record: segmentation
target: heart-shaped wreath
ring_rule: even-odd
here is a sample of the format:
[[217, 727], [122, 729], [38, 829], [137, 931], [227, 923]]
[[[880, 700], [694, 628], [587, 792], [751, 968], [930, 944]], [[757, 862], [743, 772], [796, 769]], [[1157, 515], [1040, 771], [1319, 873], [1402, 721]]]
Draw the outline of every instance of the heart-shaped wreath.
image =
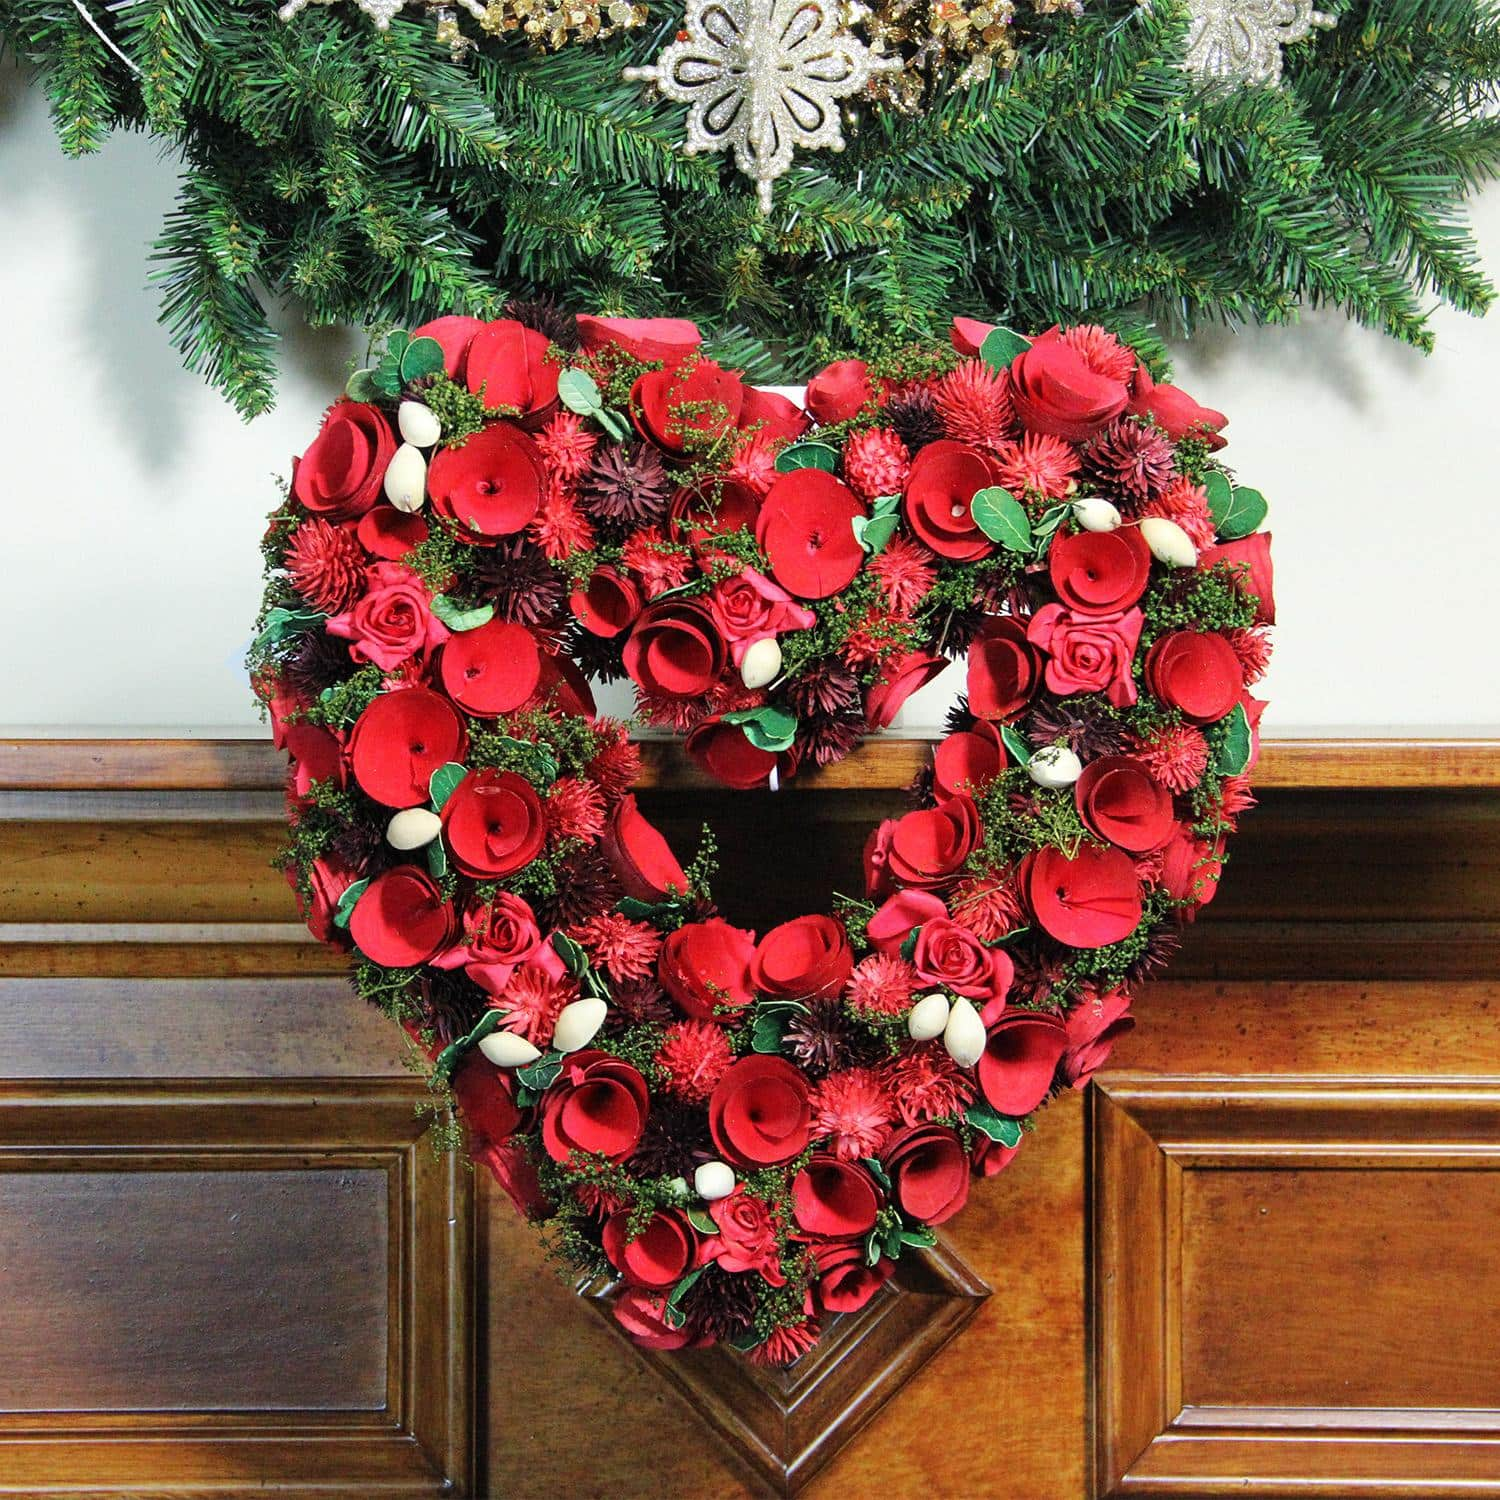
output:
[[[353, 950], [357, 988], [406, 1027], [467, 1128], [468, 1146], [578, 1271], [619, 1277], [618, 1319], [639, 1341], [661, 1349], [720, 1340], [779, 1364], [811, 1347], [826, 1316], [857, 1308], [966, 1201], [970, 1175], [1004, 1168], [1049, 1095], [1084, 1083], [1129, 1021], [1129, 987], [1171, 955], [1178, 926], [1214, 894], [1225, 838], [1247, 806], [1273, 603], [1264, 500], [1218, 466], [1224, 418], [1152, 376], [1130, 348], [1099, 327], [1053, 328], [1034, 340], [957, 318], [952, 348], [916, 347], [887, 369], [842, 360], [810, 381], [803, 409], [705, 358], [692, 324], [564, 317], [547, 308], [520, 320], [444, 319], [390, 341], [327, 415], [264, 539], [269, 578], [251, 669], [290, 762], [288, 876], [319, 939]], [[967, 653], [967, 690], [906, 814], [877, 827], [865, 848], [866, 897], [756, 933], [717, 914], [708, 895], [711, 848], [683, 866], [630, 794], [640, 763], [623, 723], [596, 716], [586, 676], [631, 678], [643, 719], [683, 735], [693, 759], [730, 787], [771, 785], [846, 755], [951, 658]]]

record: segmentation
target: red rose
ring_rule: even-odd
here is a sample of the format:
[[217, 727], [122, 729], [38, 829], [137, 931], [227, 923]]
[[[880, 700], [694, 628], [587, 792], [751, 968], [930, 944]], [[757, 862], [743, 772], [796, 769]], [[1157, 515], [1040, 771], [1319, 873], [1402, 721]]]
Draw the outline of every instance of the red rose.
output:
[[876, 397], [876, 390], [869, 376], [865, 360], [846, 359], [829, 364], [807, 383], [804, 398], [806, 409], [820, 426], [830, 426], [849, 421]]
[[464, 967], [465, 973], [490, 995], [500, 997], [514, 970], [521, 964], [537, 956], [543, 940], [532, 909], [522, 897], [509, 892], [501, 892], [488, 904], [472, 908], [464, 914], [464, 942], [436, 960], [435, 966], [442, 968]]
[[795, 764], [790, 754], [765, 751], [752, 745], [739, 725], [726, 723], [717, 715], [698, 724], [688, 735], [685, 742], [686, 751], [707, 774], [722, 784], [735, 789], [748, 789], [766, 784], [772, 772], [779, 769], [783, 779], [791, 774]]
[[750, 968], [755, 949], [755, 935], [716, 917], [702, 922], [687, 923], [666, 937], [658, 961], [658, 974], [663, 986], [685, 1014], [693, 1018], [729, 1024], [754, 999]]
[[820, 1311], [827, 1314], [854, 1312], [865, 1306], [894, 1273], [895, 1263], [883, 1257], [873, 1266], [868, 1265], [863, 1245], [847, 1241], [820, 1241], [812, 1247], [818, 1274], [814, 1292]]
[[550, 340], [543, 334], [510, 318], [488, 323], [469, 343], [465, 369], [469, 392], [482, 395], [487, 408], [508, 408], [526, 417], [543, 413], [556, 402], [560, 365], [549, 358]]
[[752, 1053], [735, 1062], [713, 1090], [708, 1107], [710, 1131], [716, 1147], [725, 1159], [742, 1167], [754, 1169], [789, 1161], [807, 1147], [810, 1137], [809, 1089], [806, 1076], [782, 1057]]
[[700, 487], [681, 487], [674, 495], [668, 515], [668, 529], [673, 540], [688, 543], [697, 548], [705, 548], [713, 537], [731, 534], [741, 529], [754, 530], [760, 504], [760, 496], [747, 485], [733, 479], [724, 479], [706, 483]]
[[1057, 604], [1048, 604], [1033, 616], [1027, 630], [1028, 639], [1048, 654], [1043, 678], [1049, 690], [1061, 696], [1101, 690], [1117, 708], [1132, 704], [1138, 699], [1131, 667], [1145, 617], [1137, 607], [1119, 616], [1076, 616]]
[[356, 535], [360, 544], [372, 557], [399, 562], [414, 548], [427, 539], [429, 531], [426, 521], [418, 514], [403, 512], [388, 504], [378, 504], [365, 513], [357, 524]]
[[880, 1195], [870, 1174], [861, 1167], [827, 1153], [815, 1153], [793, 1180], [791, 1187], [794, 1217], [798, 1225], [809, 1234], [828, 1239], [850, 1239], [863, 1237], [874, 1227], [880, 1204]]
[[427, 871], [405, 864], [377, 875], [357, 900], [349, 924], [350, 933], [359, 950], [374, 963], [390, 968], [411, 968], [424, 963], [452, 942], [456, 915]]
[[1143, 915], [1140, 882], [1133, 859], [1121, 850], [1082, 845], [1073, 858], [1056, 848], [1041, 849], [1030, 860], [1026, 883], [1031, 908], [1045, 931], [1061, 943], [1078, 948], [1098, 948], [1120, 941], [1135, 931]]
[[1109, 532], [1082, 531], [1055, 539], [1049, 553], [1049, 573], [1059, 600], [1076, 615], [1111, 616], [1121, 613], [1139, 600], [1149, 580], [1152, 555], [1138, 526], [1131, 525]]
[[459, 782], [444, 804], [441, 815], [444, 836], [457, 870], [476, 879], [498, 878], [515, 873], [536, 858], [544, 845], [546, 829], [541, 802], [531, 784], [514, 772], [488, 767], [470, 772]]
[[1126, 993], [1115, 991], [1103, 997], [1085, 997], [1067, 1016], [1065, 1026], [1067, 1047], [1062, 1059], [1062, 1077], [1075, 1088], [1080, 1090], [1108, 1060], [1115, 1040], [1133, 1028], [1134, 1022], [1129, 1013], [1130, 1001]]
[[968, 1162], [957, 1134], [949, 1128], [929, 1123], [901, 1128], [886, 1143], [880, 1158], [892, 1185], [893, 1195], [903, 1214], [920, 1224], [934, 1225], [946, 1221], [962, 1209], [967, 1200], [969, 1180]]
[[638, 1145], [649, 1110], [649, 1090], [640, 1073], [630, 1063], [596, 1050], [583, 1050], [566, 1057], [558, 1077], [543, 1096], [541, 1132], [544, 1149], [555, 1162], [566, 1162], [574, 1151], [604, 1156], [617, 1163], [626, 1159]]
[[408, 688], [381, 694], [368, 705], [350, 733], [348, 744], [350, 762], [356, 782], [374, 800], [392, 808], [414, 807], [428, 801], [431, 773], [446, 763], [461, 761], [467, 742], [465, 727], [448, 700], [426, 688]]
[[1042, 670], [1042, 660], [1027, 638], [1026, 624], [1016, 618], [1008, 616], [997, 620], [987, 620], [981, 634], [970, 647], [967, 666], [967, 689], [970, 709], [979, 719], [1007, 721], [1016, 718], [1035, 693]]
[[867, 937], [877, 951], [888, 954], [897, 953], [915, 928], [931, 921], [948, 917], [947, 907], [941, 898], [925, 890], [903, 890], [889, 897], [878, 909], [867, 925]]
[[688, 1326], [675, 1326], [669, 1321], [665, 1297], [637, 1288], [628, 1288], [614, 1300], [613, 1309], [615, 1319], [637, 1345], [646, 1348], [669, 1351], [699, 1346], [712, 1341]]
[[750, 973], [756, 989], [772, 997], [797, 999], [837, 996], [853, 971], [853, 954], [845, 929], [837, 919], [827, 915], [814, 914], [794, 918], [768, 931], [755, 949]]
[[992, 554], [996, 545], [981, 531], [970, 510], [974, 494], [998, 482], [991, 457], [979, 449], [956, 441], [944, 439], [925, 445], [914, 457], [905, 487], [904, 504], [905, 515], [914, 532], [938, 555], [954, 561], [971, 562]]
[[1162, 846], [1175, 826], [1172, 795], [1152, 777], [1145, 763], [1127, 756], [1106, 756], [1087, 764], [1075, 786], [1075, 802], [1086, 826], [1099, 837], [1123, 849], [1139, 854]]
[[634, 319], [580, 314], [576, 320], [583, 349], [591, 354], [615, 346], [642, 363], [661, 361], [669, 368], [674, 368], [701, 346], [701, 335], [695, 324], [687, 320], [671, 318]]
[[920, 929], [912, 957], [918, 975], [924, 983], [936, 985], [986, 1005], [1003, 1004], [1014, 973], [1012, 961], [1001, 949], [987, 947], [965, 928], [947, 917], [929, 921]]
[[1081, 442], [1097, 434], [1125, 409], [1130, 395], [1124, 382], [1095, 372], [1075, 349], [1061, 341], [1060, 331], [1055, 327], [1037, 338], [1009, 367], [1012, 403], [1017, 416], [1030, 431], [1053, 434], [1073, 442]]
[[457, 315], [448, 315], [432, 320], [411, 331], [409, 341], [414, 342], [421, 338], [431, 338], [439, 344], [443, 351], [445, 373], [452, 379], [461, 382], [464, 378], [467, 354], [474, 339], [486, 326], [483, 320], [476, 317]]
[[1144, 681], [1152, 694], [1179, 711], [1191, 722], [1204, 725], [1216, 723], [1233, 709], [1244, 691], [1243, 668], [1229, 643], [1221, 634], [1205, 631], [1180, 630], [1165, 635], [1153, 645], [1145, 660]]
[[687, 877], [663, 836], [639, 810], [635, 796], [628, 793], [616, 807], [605, 839], [604, 850], [612, 869], [629, 897], [646, 902], [664, 902], [673, 891], [680, 896], [687, 891]]
[[1137, 368], [1132, 395], [1128, 408], [1131, 414], [1150, 418], [1174, 442], [1190, 437], [1201, 439], [1211, 451], [1222, 449], [1228, 441], [1219, 434], [1229, 419], [1225, 414], [1202, 406], [1187, 393], [1171, 384], [1156, 384], [1143, 364]]
[[[1220, 850], [1216, 850], [1205, 841], [1194, 837], [1188, 827], [1179, 824], [1163, 851], [1162, 886], [1174, 900], [1192, 902], [1196, 907], [1208, 904], [1216, 896], [1222, 868]], [[1178, 912], [1180, 919], [1191, 920], [1193, 913], [1190, 909]]]
[[865, 555], [852, 530], [853, 521], [867, 512], [854, 492], [831, 474], [815, 468], [801, 468], [778, 477], [764, 498], [756, 523], [756, 538], [767, 554], [775, 579], [794, 595], [811, 599], [826, 598], [847, 586], [857, 574]]
[[1271, 554], [1271, 533], [1257, 532], [1247, 537], [1219, 544], [1202, 552], [1199, 558], [1199, 568], [1208, 568], [1220, 563], [1241, 565], [1241, 591], [1255, 597], [1257, 605], [1255, 619], [1259, 624], [1275, 624], [1274, 578]]
[[902, 885], [934, 890], [955, 880], [980, 840], [982, 832], [977, 809], [971, 797], [960, 795], [948, 799], [935, 809], [911, 812], [898, 819], [891, 833], [887, 861], [890, 874]]
[[866, 725], [872, 729], [888, 728], [904, 704], [913, 694], [933, 681], [949, 665], [943, 657], [923, 652], [908, 652], [888, 661], [882, 666], [878, 680], [869, 690], [866, 699]]
[[677, 369], [648, 372], [637, 378], [629, 398], [632, 416], [641, 435], [670, 455], [679, 456], [687, 452], [687, 435], [692, 434], [703, 440], [715, 439], [738, 426], [746, 391], [738, 372], [725, 371], [711, 359], [698, 358]]
[[979, 1086], [990, 1107], [1003, 1116], [1020, 1118], [1040, 1105], [1049, 1093], [1059, 1061], [1068, 1043], [1064, 1023], [1055, 1015], [1034, 1011], [1011, 1011], [990, 1026], [986, 1049], [977, 1066]]
[[611, 1215], [603, 1225], [602, 1244], [606, 1255], [629, 1285], [650, 1290], [663, 1290], [674, 1286], [692, 1266], [696, 1258], [697, 1236], [685, 1216], [676, 1210], [658, 1210], [634, 1239], [628, 1236], [630, 1212], [622, 1211]]
[[994, 725], [980, 719], [972, 730], [952, 733], [940, 743], [934, 753], [933, 791], [937, 799], [942, 801], [965, 792], [982, 788], [1007, 766], [1007, 757], [1002, 739]]
[[729, 1272], [760, 1274], [770, 1286], [785, 1286], [785, 1276], [781, 1269], [775, 1221], [768, 1203], [747, 1193], [740, 1184], [732, 1193], [710, 1205], [709, 1213], [719, 1230], [718, 1241], [715, 1257], [720, 1267]]
[[415, 655], [429, 650], [447, 641], [450, 632], [431, 612], [431, 595], [421, 578], [398, 564], [381, 561], [367, 572], [367, 592], [351, 609], [326, 620], [327, 633], [350, 641], [350, 657], [357, 662], [370, 662], [390, 672]]
[[816, 623], [815, 613], [793, 601], [787, 592], [755, 570], [747, 568], [740, 573], [717, 582], [708, 597], [708, 605], [721, 634], [729, 646], [734, 664], [740, 665], [749, 646], [757, 641], [793, 630], [808, 629]]
[[396, 450], [396, 439], [383, 412], [371, 405], [341, 399], [326, 411], [320, 431], [294, 468], [293, 494], [306, 510], [332, 521], [356, 518], [368, 510], [381, 494], [385, 471]]
[[608, 567], [594, 569], [586, 585], [574, 587], [570, 595], [570, 606], [574, 615], [591, 634], [607, 639], [613, 638], [628, 630], [641, 612], [642, 600], [639, 588], [631, 578]]
[[950, 332], [950, 342], [957, 352], [968, 357], [978, 357], [986, 337], [999, 326], [970, 318], [954, 316]]
[[624, 667], [634, 682], [647, 693], [673, 699], [695, 698], [708, 692], [724, 673], [728, 650], [709, 610], [695, 601], [673, 598], [649, 606], [637, 620], [623, 649]]
[[794, 441], [805, 433], [811, 425], [806, 412], [788, 398], [777, 392], [746, 386], [738, 424], [741, 429], [753, 429], [767, 439], [784, 442]]
[[442, 686], [455, 703], [474, 716], [491, 717], [520, 709], [538, 691], [542, 676], [541, 657], [533, 634], [520, 624], [494, 619], [482, 626], [454, 634], [443, 649], [440, 664]]
[[428, 477], [428, 489], [433, 511], [468, 532], [471, 539], [487, 539], [519, 533], [536, 515], [545, 487], [545, 473], [539, 452], [531, 437], [511, 423], [499, 420], [473, 435], [460, 447], [440, 449], [432, 459]]

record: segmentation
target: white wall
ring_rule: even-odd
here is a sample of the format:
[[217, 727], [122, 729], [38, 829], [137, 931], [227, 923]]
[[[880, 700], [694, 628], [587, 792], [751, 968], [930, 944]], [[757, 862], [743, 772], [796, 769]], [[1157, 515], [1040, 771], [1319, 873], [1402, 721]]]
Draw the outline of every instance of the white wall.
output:
[[[0, 378], [8, 461], [0, 491], [0, 637], [9, 647], [0, 679], [0, 733], [236, 734], [261, 732], [239, 664], [259, 591], [258, 538], [291, 455], [307, 443], [361, 342], [351, 335], [289, 330], [278, 410], [247, 426], [180, 363], [155, 321], [156, 293], [147, 287], [149, 245], [174, 196], [175, 170], [144, 137], [118, 139], [89, 161], [68, 163], [54, 145], [43, 100], [13, 69], [0, 69], [0, 304], [5, 312]], [[1324, 728], [1482, 728], [1500, 723], [1500, 681], [1492, 642], [1500, 532], [1493, 474], [1500, 314], [1484, 323], [1445, 313], [1438, 318], [1439, 353], [1429, 360], [1333, 317], [1314, 317], [1300, 329], [1208, 336], [1181, 356], [1177, 378], [1205, 403], [1231, 413], [1229, 460], [1273, 501], [1280, 626], [1271, 722], [1280, 734]], [[938, 724], [952, 687], [945, 678], [911, 702], [900, 726], [919, 730]], [[1493, 264], [1500, 266], [1500, 189], [1478, 203], [1479, 232]]]

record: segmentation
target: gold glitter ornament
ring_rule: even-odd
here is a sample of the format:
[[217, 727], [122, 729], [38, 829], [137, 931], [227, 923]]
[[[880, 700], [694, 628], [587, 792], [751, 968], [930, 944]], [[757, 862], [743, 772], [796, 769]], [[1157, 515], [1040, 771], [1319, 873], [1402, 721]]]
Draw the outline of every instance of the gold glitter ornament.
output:
[[[647, 6], [624, 0], [573, 0], [561, 7], [547, 0], [393, 0], [353, 0], [373, 21], [378, 30], [388, 30], [391, 20], [409, 4], [426, 8], [435, 20], [435, 41], [446, 47], [457, 61], [477, 43], [463, 32], [458, 17], [459, 7], [474, 19], [484, 34], [502, 36], [520, 32], [537, 48], [554, 50], [575, 41], [603, 40], [622, 30], [637, 27], [647, 19]], [[290, 21], [309, 4], [331, 5], [339, 0], [288, 0], [277, 10], [282, 21]]]

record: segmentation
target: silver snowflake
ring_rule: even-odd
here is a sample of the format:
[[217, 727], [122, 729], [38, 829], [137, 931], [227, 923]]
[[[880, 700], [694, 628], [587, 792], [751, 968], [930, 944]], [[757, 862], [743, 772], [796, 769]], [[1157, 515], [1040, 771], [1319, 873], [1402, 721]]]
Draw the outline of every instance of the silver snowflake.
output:
[[1313, 9], [1313, 0], [1192, 0], [1186, 59], [1188, 68], [1200, 77], [1224, 79], [1244, 84], [1278, 84], [1282, 70], [1282, 48], [1307, 36], [1312, 27], [1329, 28], [1335, 24], [1334, 18]]
[[900, 70], [900, 59], [877, 56], [844, 28], [837, 0], [689, 0], [681, 38], [666, 47], [652, 67], [625, 69], [627, 79], [653, 82], [664, 96], [689, 105], [685, 150], [690, 154], [732, 150], [739, 170], [756, 182], [762, 211], [770, 211], [773, 181], [789, 168], [794, 149], [844, 149], [837, 102], [862, 90], [874, 74]]

